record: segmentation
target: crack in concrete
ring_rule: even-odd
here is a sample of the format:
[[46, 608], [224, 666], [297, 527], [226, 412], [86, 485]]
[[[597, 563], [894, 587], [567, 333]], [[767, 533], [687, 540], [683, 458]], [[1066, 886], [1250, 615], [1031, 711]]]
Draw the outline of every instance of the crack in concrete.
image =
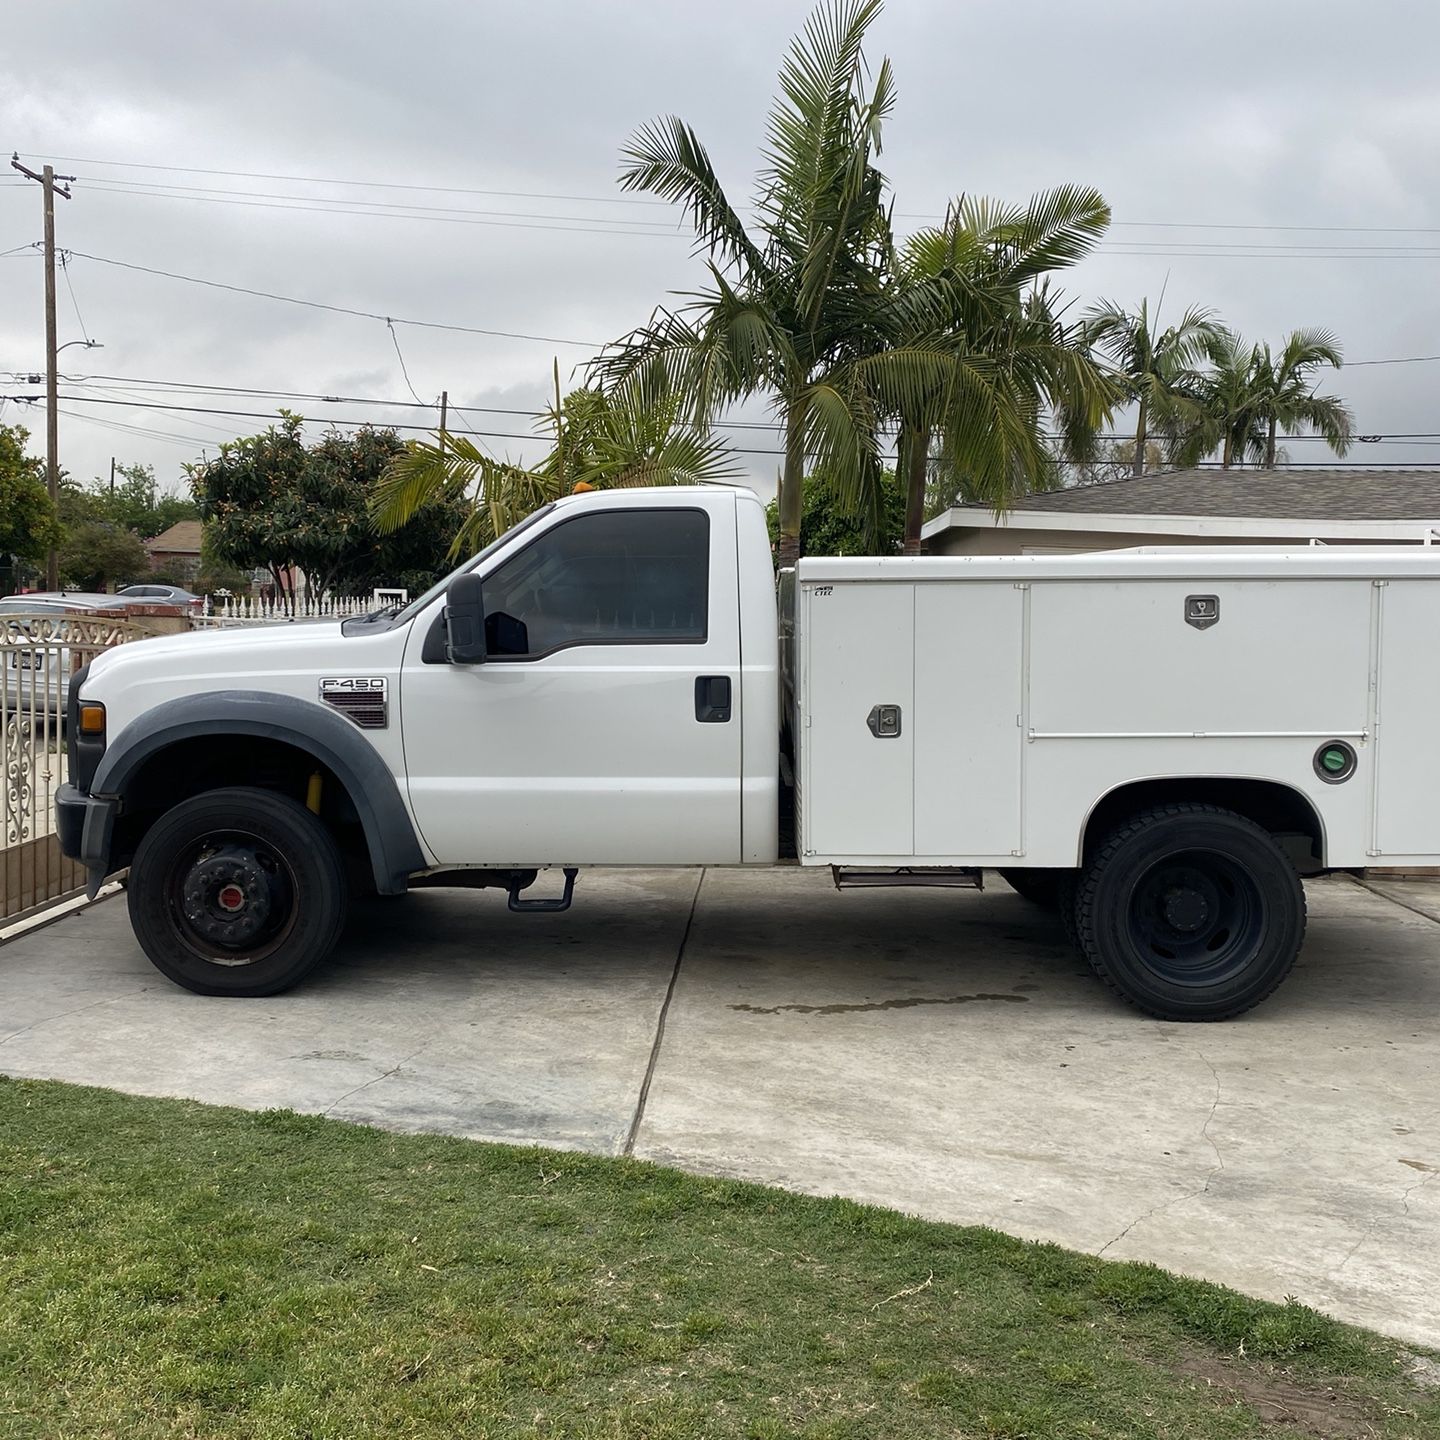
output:
[[0, 1045], [6, 1044], [18, 1037], [52, 1023], [100, 1006], [117, 1003], [122, 1000], [146, 993], [149, 987], [142, 987], [135, 991], [94, 1001], [54, 1015], [48, 1016], [17, 1029], [0, 1037]]
[[980, 1002], [1028, 1003], [1030, 996], [1022, 994], [1003, 994], [977, 993], [950, 997], [926, 997], [898, 998], [880, 1002], [824, 1005], [794, 1004], [764, 1007], [747, 1004], [734, 1004], [728, 1007], [734, 1011], [763, 1015], [772, 1015], [784, 1012], [827, 1015], [888, 1010], [935, 1005], [953, 1005]]
[[1115, 1236], [1096, 1252], [1097, 1257], [1102, 1257], [1141, 1223], [1170, 1208], [1208, 1193], [1214, 1178], [1225, 1169], [1223, 1156], [1218, 1145], [1209, 1133], [1209, 1128], [1215, 1116], [1222, 1097], [1222, 1087], [1218, 1072], [1212, 1062], [1201, 1052], [1195, 1051], [1196, 1056], [1210, 1069], [1215, 1087], [1213, 1100], [1200, 1132], [1200, 1138], [1210, 1145], [1215, 1155], [1216, 1163], [1208, 1172], [1203, 1183], [1197, 1188], [1159, 1203], [1132, 1220]]
[[[1326, 1280], [1331, 1279], [1339, 1274], [1362, 1247], [1371, 1239], [1380, 1225], [1388, 1216], [1382, 1212], [1372, 1217], [1359, 1237], [1347, 1252], [1340, 1262], [1327, 1273]], [[1439, 1175], [1440, 1171], [1431, 1171], [1405, 1189], [1399, 1197], [1402, 1217], [1410, 1214], [1410, 1196], [1427, 1185]], [[1412, 1163], [1401, 1159], [1400, 1164]]]
[[391, 1068], [352, 1088], [343, 1094], [322, 1112], [321, 1116], [329, 1116], [337, 1107], [356, 1094], [400, 1073], [403, 1067], [434, 1043], [436, 1037], [432, 1036], [416, 1049], [403, 1057]]

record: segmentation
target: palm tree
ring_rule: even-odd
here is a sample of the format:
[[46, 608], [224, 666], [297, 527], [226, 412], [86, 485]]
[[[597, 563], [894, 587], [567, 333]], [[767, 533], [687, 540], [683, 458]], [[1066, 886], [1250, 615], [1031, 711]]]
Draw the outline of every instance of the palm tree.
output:
[[710, 434], [681, 422], [678, 399], [664, 388], [664, 375], [656, 368], [638, 370], [623, 392], [609, 393], [587, 386], [561, 397], [557, 362], [555, 369], [555, 401], [538, 419], [537, 428], [554, 436], [551, 451], [537, 466], [527, 467], [483, 453], [470, 438], [447, 431], [438, 432], [434, 441], [412, 441], [394, 462], [376, 489], [371, 508], [381, 531], [395, 530], [433, 499], [464, 494], [472, 510], [450, 546], [453, 560], [485, 546], [542, 505], [572, 491], [580, 483], [599, 488], [714, 482], [738, 477], [740, 471], [728, 449]]
[[1266, 434], [1261, 413], [1266, 385], [1260, 375], [1260, 349], [1227, 330], [1209, 340], [1205, 350], [1210, 368], [1202, 375], [1193, 396], [1198, 412], [1181, 443], [1181, 458], [1184, 463], [1197, 463], [1202, 457], [1220, 447], [1222, 469], [1259, 462], [1265, 453]]
[[1306, 428], [1321, 435], [1337, 455], [1343, 457], [1349, 449], [1353, 416], [1342, 400], [1336, 397], [1316, 395], [1309, 373], [1324, 364], [1340, 370], [1344, 359], [1337, 336], [1326, 330], [1295, 330], [1287, 338], [1278, 358], [1273, 358], [1268, 344], [1262, 347], [1257, 371], [1264, 384], [1265, 399], [1257, 414], [1267, 428], [1264, 467], [1275, 469], [1277, 428], [1289, 433]]
[[1339, 456], [1348, 453], [1353, 416], [1340, 398], [1315, 394], [1310, 375], [1321, 364], [1339, 368], [1343, 362], [1339, 342], [1330, 331], [1298, 330], [1289, 335], [1277, 358], [1268, 344], [1250, 345], [1236, 336], [1224, 334], [1206, 346], [1211, 369], [1202, 379], [1196, 395], [1201, 416], [1183, 445], [1186, 460], [1196, 460], [1220, 446], [1222, 468], [1248, 464], [1275, 469], [1278, 434], [1310, 429], [1323, 436]]
[[1179, 437], [1193, 430], [1200, 417], [1197, 408], [1199, 377], [1196, 367], [1227, 334], [1210, 310], [1194, 307], [1186, 311], [1178, 324], [1158, 334], [1145, 299], [1134, 313], [1113, 302], [1103, 301], [1089, 311], [1085, 321], [1090, 342], [1113, 361], [1127, 398], [1138, 406], [1132, 474], [1138, 476], [1144, 472], [1147, 443], [1153, 431], [1161, 431], [1171, 443], [1172, 462], [1182, 447]]
[[1082, 329], [1065, 324], [1058, 296], [1049, 289], [1049, 272], [1072, 264], [1087, 254], [1108, 226], [1110, 209], [1095, 190], [1067, 186], [1036, 196], [1023, 208], [967, 197], [951, 207], [942, 226], [918, 231], [902, 247], [889, 304], [882, 308], [882, 349], [854, 363], [876, 395], [879, 410], [898, 426], [898, 471], [906, 490], [905, 553], [919, 553], [927, 480], [934, 463], [970, 495], [1002, 509], [1017, 494], [1041, 487], [1054, 466], [1042, 432], [1048, 415], [1060, 423], [1070, 452], [1084, 455], [1121, 393], [1093, 361]]
[[761, 393], [772, 397], [784, 430], [784, 459], [779, 482], [780, 564], [797, 558], [806, 460], [858, 489], [863, 473], [877, 467], [875, 417], [863, 389], [837, 386], [832, 375], [845, 360], [870, 349], [888, 234], [883, 178], [871, 163], [895, 97], [890, 64], [883, 60], [868, 91], [862, 49], [865, 32], [881, 8], [879, 0], [826, 0], [810, 16], [782, 64], [755, 204], [757, 234], [753, 237], [726, 194], [695, 131], [675, 116], [642, 127], [625, 147], [621, 188], [654, 194], [683, 206], [708, 257], [709, 283], [677, 309], [659, 308], [649, 322], [607, 349], [594, 371], [607, 385], [626, 385], [638, 368], [661, 364], [672, 391], [686, 396], [689, 417], [700, 426], [731, 402]]

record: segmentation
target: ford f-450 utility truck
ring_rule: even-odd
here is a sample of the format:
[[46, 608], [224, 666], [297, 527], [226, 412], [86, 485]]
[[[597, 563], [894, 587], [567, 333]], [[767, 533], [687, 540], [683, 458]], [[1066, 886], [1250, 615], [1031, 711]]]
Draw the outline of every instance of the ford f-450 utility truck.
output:
[[[145, 953], [173, 981], [205, 994], [264, 995], [295, 985], [334, 945], [355, 882], [392, 895], [419, 885], [495, 885], [518, 911], [565, 907], [581, 866], [774, 866], [789, 835], [799, 865], [832, 867], [837, 885], [976, 884], [993, 867], [1024, 895], [1048, 899], [1099, 976], [1144, 1011], [1181, 1020], [1232, 1016], [1262, 1000], [1288, 973], [1304, 936], [1302, 875], [1368, 866], [1439, 864], [1440, 558], [1426, 549], [1180, 550], [992, 558], [805, 559], [776, 586], [762, 506], [748, 490], [707, 487], [598, 491], [549, 504], [406, 607], [343, 622], [150, 639], [105, 652], [69, 687], [69, 780], [57, 798], [60, 842], [100, 882], [127, 867], [129, 916]], [[550, 867], [563, 872], [563, 894], [540, 900], [524, 893]]]

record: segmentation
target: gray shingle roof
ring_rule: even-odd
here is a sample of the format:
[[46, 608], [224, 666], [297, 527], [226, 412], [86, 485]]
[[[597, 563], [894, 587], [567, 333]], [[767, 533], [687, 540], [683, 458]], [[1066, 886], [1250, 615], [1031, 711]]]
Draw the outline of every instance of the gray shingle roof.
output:
[[[1376, 470], [1356, 469], [1255, 470], [1194, 469], [1166, 472], [1027, 496], [1014, 503], [1012, 512], [1034, 511], [1048, 513], [1238, 517], [1273, 519], [1378, 520], [1440, 522], [1440, 470]], [[964, 506], [956, 508], [988, 512], [989, 506]]]

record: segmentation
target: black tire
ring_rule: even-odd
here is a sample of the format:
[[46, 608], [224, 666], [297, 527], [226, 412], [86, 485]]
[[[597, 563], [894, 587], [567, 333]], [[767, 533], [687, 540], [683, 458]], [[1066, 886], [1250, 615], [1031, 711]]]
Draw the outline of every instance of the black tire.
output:
[[1289, 973], [1303, 941], [1306, 917], [1304, 892], [1292, 861], [1270, 834], [1243, 816], [1207, 804], [1176, 804], [1145, 811], [1120, 826], [1098, 847], [1077, 885], [1075, 917], [1080, 949], [1099, 976], [1123, 998], [1155, 1017], [1172, 1020], [1218, 1020], [1238, 1015], [1268, 997]]
[[153, 964], [172, 981], [199, 994], [249, 997], [275, 995], [294, 986], [329, 954], [343, 926], [348, 896], [344, 867], [333, 838], [318, 818], [298, 802], [274, 792], [239, 787], [209, 791], [180, 803], [157, 820], [142, 839], [130, 867], [128, 910], [137, 940]]
[[1060, 904], [1060, 893], [1061, 879], [1067, 872], [1059, 869], [1041, 868], [1003, 869], [998, 871], [1001, 878], [1023, 899], [1048, 910], [1058, 911]]

